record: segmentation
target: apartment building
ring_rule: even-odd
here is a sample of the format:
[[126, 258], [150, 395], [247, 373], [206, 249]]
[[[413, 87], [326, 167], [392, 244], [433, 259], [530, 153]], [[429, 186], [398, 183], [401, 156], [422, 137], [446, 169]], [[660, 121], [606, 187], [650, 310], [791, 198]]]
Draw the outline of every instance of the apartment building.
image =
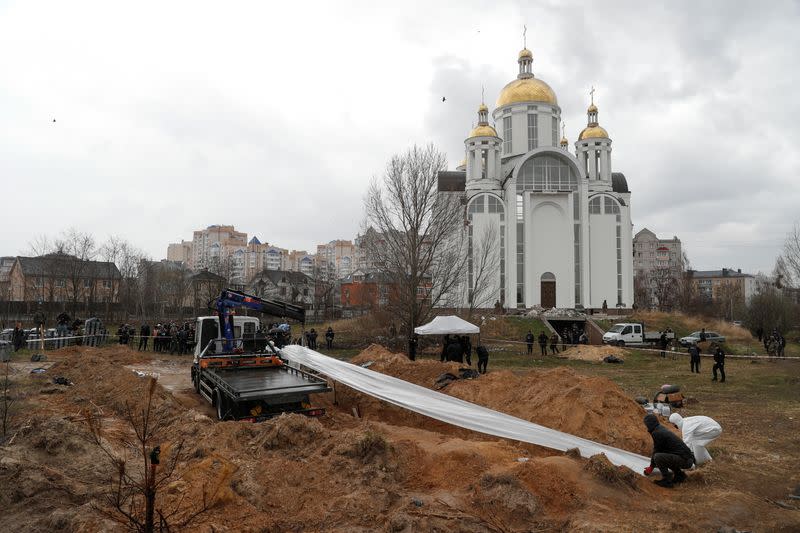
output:
[[356, 249], [352, 241], [340, 240], [333, 240], [326, 244], [321, 244], [317, 246], [316, 260], [318, 269], [321, 275], [325, 276], [329, 279], [340, 279], [352, 273], [355, 268], [356, 254]]

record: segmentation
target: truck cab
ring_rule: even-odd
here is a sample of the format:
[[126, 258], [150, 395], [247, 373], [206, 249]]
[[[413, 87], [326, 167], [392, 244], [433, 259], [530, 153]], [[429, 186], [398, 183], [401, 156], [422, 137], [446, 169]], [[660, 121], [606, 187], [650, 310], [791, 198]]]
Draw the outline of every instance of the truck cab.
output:
[[[199, 356], [211, 340], [219, 338], [219, 316], [204, 316], [196, 318], [194, 357], [196, 362]], [[237, 339], [242, 339], [246, 342], [249, 339], [254, 339], [259, 328], [260, 322], [258, 318], [246, 316], [234, 316], [234, 337]]]
[[643, 344], [645, 343], [644, 330], [643, 325], [639, 323], [618, 323], [611, 327], [603, 336], [603, 343], [608, 344], [621, 346]]

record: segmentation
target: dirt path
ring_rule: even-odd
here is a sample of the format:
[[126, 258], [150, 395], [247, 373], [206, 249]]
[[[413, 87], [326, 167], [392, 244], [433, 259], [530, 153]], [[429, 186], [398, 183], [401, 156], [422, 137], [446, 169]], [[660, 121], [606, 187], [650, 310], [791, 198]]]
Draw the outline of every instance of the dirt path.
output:
[[196, 393], [191, 383], [190, 373], [192, 362], [190, 357], [157, 358], [145, 363], [132, 364], [124, 367], [132, 371], [157, 376], [159, 384], [171, 393], [182, 406], [188, 409], [193, 409], [210, 417], [215, 417], [216, 413], [213, 407], [206, 400]]

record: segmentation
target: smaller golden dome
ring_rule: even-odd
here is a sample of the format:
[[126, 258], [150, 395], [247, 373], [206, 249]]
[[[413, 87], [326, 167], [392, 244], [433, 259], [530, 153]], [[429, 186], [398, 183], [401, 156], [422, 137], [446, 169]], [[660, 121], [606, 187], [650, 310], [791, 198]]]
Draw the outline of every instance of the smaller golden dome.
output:
[[564, 146], [568, 145], [568, 141], [566, 137], [562, 137], [560, 141], [560, 143], [563, 147]]
[[483, 103], [481, 103], [478, 109], [479, 112], [488, 112], [488, 107]]
[[467, 165], [467, 160], [465, 157], [458, 166], [457, 168], [466, 167]]
[[607, 131], [599, 125], [595, 125], [593, 126], [589, 126], [583, 129], [577, 139], [582, 140], [592, 138], [609, 138]]
[[587, 113], [596, 113], [598, 112], [598, 108], [592, 103], [589, 108], [588, 107]]
[[519, 59], [526, 58], [532, 59], [532, 52], [526, 48], [525, 48], [519, 52]]
[[487, 125], [478, 125], [469, 134], [468, 138], [479, 137], [497, 137], [497, 133], [495, 129], [491, 126]]

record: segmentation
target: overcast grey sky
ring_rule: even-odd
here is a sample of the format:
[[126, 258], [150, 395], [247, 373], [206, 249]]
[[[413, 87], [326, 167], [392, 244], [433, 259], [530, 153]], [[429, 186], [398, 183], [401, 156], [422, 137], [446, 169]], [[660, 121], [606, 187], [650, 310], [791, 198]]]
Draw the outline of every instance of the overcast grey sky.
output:
[[634, 231], [647, 227], [663, 237], [681, 237], [694, 268], [739, 267], [748, 271], [770, 271], [787, 231], [800, 217], [800, 156], [797, 149], [800, 3], [793, 1], [749, 2], [685, 2], [485, 1], [380, 3], [370, 2], [68, 1], [0, 1], [0, 179], [2, 186], [0, 256], [22, 253], [36, 236], [74, 227], [98, 236], [121, 235], [156, 258], [165, 257], [167, 242], [191, 238], [192, 230], [221, 222], [282, 247], [313, 250], [316, 243], [355, 236], [360, 226], [362, 197], [371, 176], [381, 173], [386, 159], [415, 143], [433, 142], [446, 152], [452, 168], [463, 158], [463, 140], [475, 120], [482, 84], [490, 110], [502, 86], [515, 77], [525, 23], [536, 75], [549, 83], [557, 93], [571, 144], [585, 124], [589, 87], [595, 85], [600, 122], [613, 138], [613, 170], [624, 172], [631, 187]]

